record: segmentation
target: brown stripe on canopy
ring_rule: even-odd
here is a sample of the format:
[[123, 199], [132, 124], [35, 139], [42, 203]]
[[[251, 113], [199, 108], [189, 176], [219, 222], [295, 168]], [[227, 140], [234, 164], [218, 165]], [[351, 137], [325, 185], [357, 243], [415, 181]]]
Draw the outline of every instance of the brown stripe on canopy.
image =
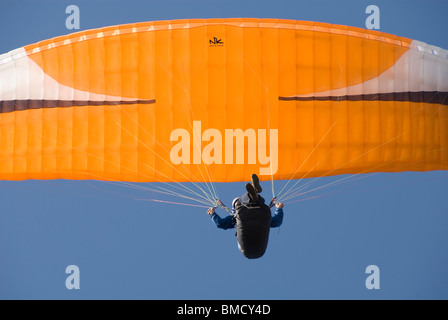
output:
[[353, 95], [331, 96], [292, 96], [288, 97], [280, 96], [278, 100], [287, 101], [396, 101], [403, 102], [407, 101], [412, 102], [420, 102], [445, 105], [448, 105], [448, 92], [430, 91], [423, 91], [419, 92], [396, 92], [386, 93], [364, 94]]
[[29, 100], [8, 100], [0, 101], [0, 113], [7, 113], [16, 111], [20, 111], [32, 109], [49, 108], [64, 108], [69, 107], [92, 106], [98, 106], [121, 105], [148, 104], [153, 104], [157, 101], [155, 99], [147, 100], [133, 100], [105, 101], [83, 100], [61, 100], [31, 99]]

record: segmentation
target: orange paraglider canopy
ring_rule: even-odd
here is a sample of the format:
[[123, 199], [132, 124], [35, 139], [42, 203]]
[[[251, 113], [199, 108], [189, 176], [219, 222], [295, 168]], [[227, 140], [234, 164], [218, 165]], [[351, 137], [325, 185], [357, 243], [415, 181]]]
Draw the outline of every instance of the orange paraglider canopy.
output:
[[0, 56], [0, 179], [12, 180], [31, 179], [88, 179], [151, 182], [213, 181], [217, 182], [242, 181], [255, 171], [262, 179], [286, 179], [352, 173], [440, 170], [448, 170], [448, 56], [446, 51], [414, 40], [357, 28], [311, 22], [267, 19], [209, 19], [148, 22], [96, 29], [51, 39], [23, 47]]

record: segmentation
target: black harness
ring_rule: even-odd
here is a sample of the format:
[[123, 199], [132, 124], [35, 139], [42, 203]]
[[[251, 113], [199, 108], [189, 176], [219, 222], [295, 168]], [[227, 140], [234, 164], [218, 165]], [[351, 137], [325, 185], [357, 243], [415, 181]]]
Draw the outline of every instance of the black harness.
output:
[[236, 230], [237, 238], [240, 248], [240, 249], [244, 256], [250, 259], [255, 259], [263, 256], [266, 250], [269, 238], [271, 215], [270, 207], [264, 204], [255, 206], [245, 205], [238, 203], [235, 209], [236, 213], [233, 215], [236, 223]]

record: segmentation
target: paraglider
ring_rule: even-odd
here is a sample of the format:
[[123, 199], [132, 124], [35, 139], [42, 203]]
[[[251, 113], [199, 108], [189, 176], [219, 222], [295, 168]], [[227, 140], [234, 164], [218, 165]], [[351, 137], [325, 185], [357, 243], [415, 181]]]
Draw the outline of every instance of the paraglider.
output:
[[[236, 228], [236, 233], [238, 246], [243, 255], [250, 259], [255, 259], [263, 256], [267, 248], [270, 228], [275, 228], [280, 227], [283, 221], [283, 203], [275, 203], [276, 210], [274, 216], [271, 216], [270, 208], [275, 204], [266, 205], [265, 200], [260, 194], [263, 191], [260, 185], [258, 176], [252, 173], [252, 183], [247, 183], [246, 188], [247, 192], [240, 197], [234, 199], [232, 203], [231, 215], [225, 218], [221, 218], [215, 211], [213, 206], [206, 211], [215, 223], [218, 228], [226, 230]], [[225, 206], [221, 202], [220, 206]]]
[[[271, 19], [194, 19], [137, 23], [79, 32], [28, 45], [0, 56], [0, 180], [44, 179], [89, 179], [123, 182], [159, 182], [176, 184], [176, 191], [161, 190], [212, 207], [219, 207], [219, 197], [212, 183], [243, 181], [251, 173], [257, 173], [262, 181], [287, 180], [280, 193], [272, 189], [274, 202], [284, 201], [301, 194], [297, 185], [302, 179], [344, 174], [440, 170], [448, 170], [448, 51], [418, 41], [370, 30], [313, 22]], [[181, 183], [190, 182], [195, 190]]]

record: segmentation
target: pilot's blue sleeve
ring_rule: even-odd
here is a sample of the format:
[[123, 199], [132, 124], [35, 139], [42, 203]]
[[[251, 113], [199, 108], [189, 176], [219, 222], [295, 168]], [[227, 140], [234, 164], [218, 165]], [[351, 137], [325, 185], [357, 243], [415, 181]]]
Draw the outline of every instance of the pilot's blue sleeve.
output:
[[271, 228], [280, 227], [283, 221], [283, 209], [281, 208], [276, 208], [274, 216], [271, 219]]
[[230, 215], [225, 217], [226, 218], [221, 218], [216, 212], [211, 215], [211, 218], [215, 223], [218, 228], [226, 230], [226, 229], [230, 229], [235, 227], [235, 223], [233, 218], [234, 217]]

